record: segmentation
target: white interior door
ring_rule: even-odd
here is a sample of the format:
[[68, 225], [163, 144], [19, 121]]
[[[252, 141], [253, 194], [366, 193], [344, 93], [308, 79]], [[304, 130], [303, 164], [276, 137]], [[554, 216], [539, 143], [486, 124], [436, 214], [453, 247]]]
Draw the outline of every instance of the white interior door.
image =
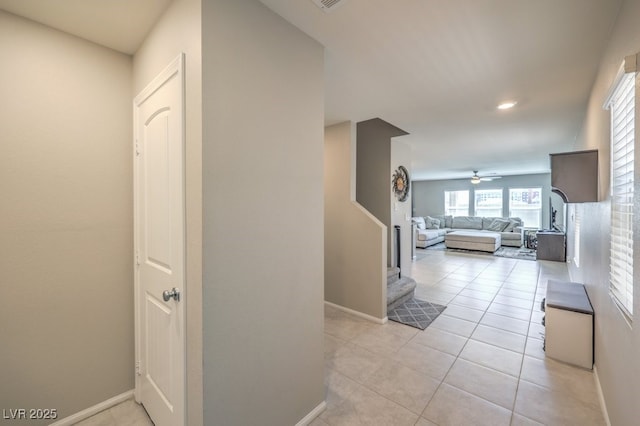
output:
[[184, 267], [185, 247], [184, 224], [184, 170], [183, 55], [180, 55], [134, 99], [135, 168], [134, 173], [135, 210], [136, 362], [136, 397], [145, 407], [156, 426], [181, 426], [185, 424], [185, 274]]

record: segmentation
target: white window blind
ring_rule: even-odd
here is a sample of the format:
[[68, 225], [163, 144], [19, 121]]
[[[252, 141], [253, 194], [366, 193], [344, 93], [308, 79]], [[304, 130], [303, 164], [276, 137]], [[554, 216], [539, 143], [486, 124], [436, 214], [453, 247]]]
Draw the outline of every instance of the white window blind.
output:
[[475, 216], [492, 217], [503, 217], [503, 209], [502, 205], [503, 201], [502, 193], [502, 189], [497, 189], [479, 190], [475, 189]]
[[541, 196], [542, 188], [538, 187], [534, 188], [509, 188], [509, 217], [518, 217], [522, 219], [524, 226], [541, 228], [542, 210]]
[[634, 168], [635, 105], [635, 72], [622, 74], [609, 99], [608, 106], [611, 111], [611, 234], [610, 261], [610, 291], [613, 298], [625, 314], [631, 319], [633, 312], [633, 236]]
[[458, 216], [469, 216], [469, 191], [465, 190], [461, 190], [459, 191], [444, 191], [444, 195], [445, 215]]

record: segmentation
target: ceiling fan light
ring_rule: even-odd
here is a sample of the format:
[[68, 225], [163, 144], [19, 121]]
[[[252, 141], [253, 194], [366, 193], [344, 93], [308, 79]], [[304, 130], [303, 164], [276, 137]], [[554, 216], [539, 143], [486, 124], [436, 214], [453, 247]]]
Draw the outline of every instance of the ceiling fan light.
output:
[[473, 184], [479, 184], [481, 181], [481, 179], [477, 176], [473, 176], [470, 181]]
[[504, 110], [509, 109], [514, 107], [517, 103], [516, 101], [507, 101], [509, 102], [504, 102], [498, 105], [497, 108], [501, 110]]

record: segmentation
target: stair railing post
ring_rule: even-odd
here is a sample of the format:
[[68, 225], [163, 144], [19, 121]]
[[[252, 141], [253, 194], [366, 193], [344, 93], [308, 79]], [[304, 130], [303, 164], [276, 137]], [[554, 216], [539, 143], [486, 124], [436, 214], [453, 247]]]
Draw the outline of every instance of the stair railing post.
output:
[[401, 229], [399, 225], [395, 225], [394, 227], [395, 231], [396, 259], [396, 266], [397, 266], [399, 270], [399, 274], [400, 278], [402, 276], [401, 265], [401, 256], [400, 249], [401, 245], [400, 236], [400, 229]]

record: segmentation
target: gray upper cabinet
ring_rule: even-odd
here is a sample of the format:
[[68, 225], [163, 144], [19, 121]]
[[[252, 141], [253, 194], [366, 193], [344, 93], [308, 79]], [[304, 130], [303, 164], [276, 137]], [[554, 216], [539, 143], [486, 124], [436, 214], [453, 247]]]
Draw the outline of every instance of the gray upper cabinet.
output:
[[585, 151], [579, 151], [562, 153], [550, 154], [551, 170], [551, 183], [552, 191], [560, 195], [566, 203], [598, 202], [598, 150], [587, 150]]

